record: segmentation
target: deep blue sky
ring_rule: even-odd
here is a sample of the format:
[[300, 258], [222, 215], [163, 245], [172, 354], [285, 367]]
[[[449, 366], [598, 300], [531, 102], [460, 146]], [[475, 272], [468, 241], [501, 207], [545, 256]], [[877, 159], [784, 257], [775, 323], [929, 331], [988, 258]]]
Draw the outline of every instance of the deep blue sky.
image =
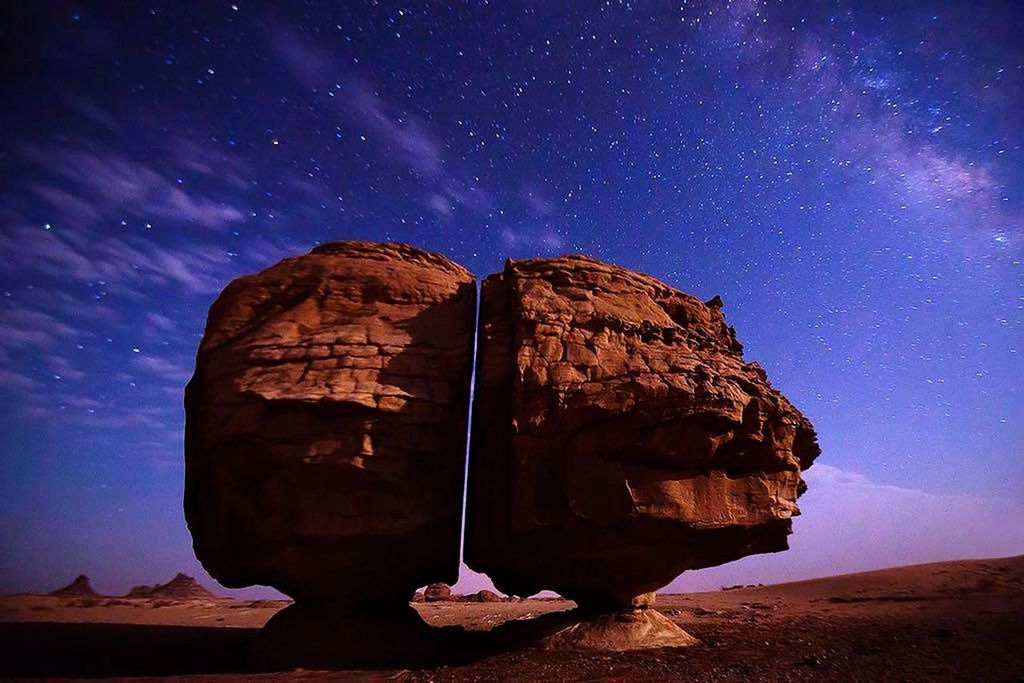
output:
[[333, 239], [401, 240], [444, 253], [482, 276], [500, 269], [504, 258], [580, 252], [647, 272], [705, 299], [720, 293], [746, 352], [817, 426], [824, 450], [796, 534], [820, 539], [818, 552], [775, 556], [748, 578], [819, 573], [967, 553], [1024, 552], [1019, 526], [1024, 480], [1024, 55], [1024, 13], [1018, 3], [733, 3], [730, 7], [688, 3], [261, 3], [237, 2], [9, 3], [1, 10], [0, 273], [0, 590], [42, 589], [86, 570], [108, 591], [168, 578], [180, 568], [196, 571], [180, 509], [182, 471], [182, 395], [210, 301], [230, 279]]

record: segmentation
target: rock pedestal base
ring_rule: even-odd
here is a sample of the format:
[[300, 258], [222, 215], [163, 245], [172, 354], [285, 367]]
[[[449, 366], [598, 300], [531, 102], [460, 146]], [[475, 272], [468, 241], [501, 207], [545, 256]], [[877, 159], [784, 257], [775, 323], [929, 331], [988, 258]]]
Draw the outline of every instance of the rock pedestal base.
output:
[[603, 615], [588, 616], [582, 620], [567, 626], [542, 639], [541, 644], [545, 649], [557, 649], [621, 651], [667, 647], [684, 647], [696, 644], [698, 641], [663, 614], [652, 608], [636, 608]]
[[493, 630], [497, 645], [508, 649], [522, 647], [539, 647], [552, 650], [580, 650], [623, 651], [670, 647], [684, 647], [696, 644], [697, 640], [664, 615], [647, 603], [604, 610], [582, 607], [567, 611], [546, 614], [534, 619], [508, 622]]

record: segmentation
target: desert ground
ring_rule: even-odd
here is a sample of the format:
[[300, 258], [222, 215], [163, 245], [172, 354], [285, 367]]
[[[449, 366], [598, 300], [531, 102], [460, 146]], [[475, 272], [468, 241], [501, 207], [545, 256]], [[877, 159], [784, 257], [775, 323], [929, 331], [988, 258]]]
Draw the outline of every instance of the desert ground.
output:
[[[435, 626], [460, 625], [476, 636], [475, 646], [440, 653], [428, 664], [368, 670], [286, 672], [292, 677], [421, 680], [706, 680], [711, 681], [790, 680], [962, 680], [1019, 681], [1024, 674], [1024, 556], [1002, 559], [954, 561], [904, 567], [776, 585], [731, 588], [713, 592], [658, 596], [658, 608], [700, 641], [695, 647], [614, 653], [527, 648], [508, 652], [487, 651], [485, 632], [505, 622], [572, 608], [572, 603], [558, 599], [492, 603], [438, 602], [415, 604], [424, 620]], [[0, 644], [4, 653], [0, 675], [11, 677], [199, 677], [203, 679], [280, 678], [282, 673], [255, 670], [248, 654], [259, 628], [287, 602], [278, 601], [129, 599], [100, 597], [72, 598], [19, 594], [0, 599]]]

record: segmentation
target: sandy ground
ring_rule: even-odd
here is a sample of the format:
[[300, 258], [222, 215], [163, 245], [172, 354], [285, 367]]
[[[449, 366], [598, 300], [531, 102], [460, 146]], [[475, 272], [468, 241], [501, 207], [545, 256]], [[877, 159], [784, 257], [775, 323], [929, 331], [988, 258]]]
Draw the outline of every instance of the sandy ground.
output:
[[[532, 647], [504, 653], [441, 652], [431, 667], [348, 671], [293, 671], [288, 677], [423, 680], [737, 680], [959, 680], [1020, 681], [1024, 675], [1024, 557], [1002, 559], [937, 563], [769, 586], [659, 597], [658, 608], [701, 641], [694, 647], [619, 653], [552, 651]], [[0, 676], [199, 676], [203, 678], [280, 678], [284, 672], [254, 671], [245, 654], [259, 627], [286, 603], [273, 601], [176, 602], [164, 600], [110, 598], [66, 599], [25, 595], [0, 598]], [[525, 619], [574, 606], [563, 600], [531, 600], [505, 603], [428, 603], [415, 606], [431, 625], [460, 625], [472, 631], [488, 630], [510, 619]]]

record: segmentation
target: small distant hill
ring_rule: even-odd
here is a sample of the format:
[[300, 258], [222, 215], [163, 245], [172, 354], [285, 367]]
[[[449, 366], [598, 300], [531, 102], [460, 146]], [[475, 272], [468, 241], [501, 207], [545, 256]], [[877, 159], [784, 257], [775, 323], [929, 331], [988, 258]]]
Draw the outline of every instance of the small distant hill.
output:
[[218, 597], [205, 588], [193, 577], [183, 573], [178, 573], [175, 577], [165, 584], [159, 584], [152, 586], [145, 585], [133, 587], [126, 596], [134, 598], [155, 598], [181, 600], [214, 600]]
[[89, 578], [83, 574], [75, 578], [71, 583], [64, 587], [49, 593], [50, 596], [67, 597], [86, 597], [97, 596], [97, 594], [91, 586]]

